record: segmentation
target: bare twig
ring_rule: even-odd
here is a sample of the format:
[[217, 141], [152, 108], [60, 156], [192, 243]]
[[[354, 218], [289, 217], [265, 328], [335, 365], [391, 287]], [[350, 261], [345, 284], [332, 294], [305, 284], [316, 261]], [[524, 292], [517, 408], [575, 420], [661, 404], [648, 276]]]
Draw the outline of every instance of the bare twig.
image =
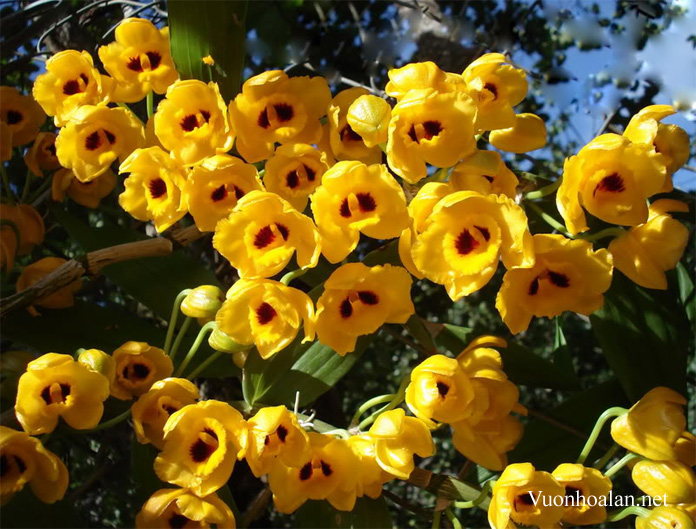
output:
[[250, 505], [243, 515], [241, 520], [240, 527], [248, 527], [251, 523], [259, 518], [267, 506], [271, 499], [272, 495], [270, 488], [266, 487], [261, 491], [260, 491], [252, 501]]

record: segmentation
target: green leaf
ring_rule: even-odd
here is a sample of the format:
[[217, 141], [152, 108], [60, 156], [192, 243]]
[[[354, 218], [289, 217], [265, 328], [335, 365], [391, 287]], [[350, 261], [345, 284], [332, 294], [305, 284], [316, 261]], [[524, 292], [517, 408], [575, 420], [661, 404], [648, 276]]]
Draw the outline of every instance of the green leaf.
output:
[[[576, 389], [580, 387], [579, 382], [575, 375], [567, 372], [551, 362], [537, 355], [526, 347], [508, 341], [508, 347], [498, 349], [503, 362], [504, 371], [512, 382], [519, 385], [557, 389]], [[435, 340], [457, 356], [469, 343], [473, 337], [473, 330], [468, 328], [445, 324]]]
[[[49, 505], [41, 502], [33, 493], [30, 486], [26, 485], [23, 490], [16, 494], [8, 504], [2, 507], [2, 526], [16, 528], [38, 528], [42, 527], [61, 528], [71, 528], [86, 527], [85, 523], [79, 516], [74, 504], [69, 502], [65, 499]], [[69, 495], [69, 490], [65, 495]]]
[[[128, 294], [150, 309], [158, 316], [165, 320], [169, 319], [173, 302], [180, 291], [205, 284], [220, 286], [215, 275], [198, 261], [180, 249], [167, 256], [159, 257], [146, 257], [109, 265], [103, 269], [102, 274], [118, 285]], [[92, 227], [57, 206], [51, 209], [59, 222], [72, 238], [87, 252], [120, 244], [146, 239], [141, 233], [116, 226]]]
[[141, 341], [160, 346], [164, 343], [164, 330], [158, 328], [144, 319], [120, 309], [77, 300], [74, 307], [54, 310], [41, 309], [41, 316], [35, 318], [25, 311], [17, 311], [4, 318], [2, 324], [3, 337], [35, 348], [42, 353], [53, 352], [72, 354], [79, 348], [97, 348], [109, 353], [127, 341]]
[[692, 279], [685, 266], [681, 262], [677, 266], [677, 276], [680, 300], [685, 309], [688, 318], [693, 326], [696, 322], [696, 290]]
[[[613, 406], [627, 406], [628, 402], [617, 380], [611, 380], [580, 393], [574, 395], [551, 410], [543, 412], [543, 415], [530, 410], [530, 421], [525, 425], [524, 436], [515, 449], [508, 454], [510, 463], [519, 462], [532, 462], [537, 469], [552, 471], [559, 463], [575, 461], [600, 414], [606, 409]], [[602, 444], [607, 448], [611, 445], [607, 427], [592, 452], [589, 460], [590, 464], [604, 452]]]
[[155, 491], [167, 487], [167, 484], [162, 482], [155, 473], [153, 465], [159, 451], [152, 444], [140, 444], [137, 440], [135, 435], [133, 435], [131, 446], [131, 473], [136, 489], [136, 500], [139, 505], [144, 503]]
[[[170, 0], [167, 4], [172, 55], [181, 79], [198, 79], [206, 82], [213, 81], [218, 83], [223, 97], [226, 101], [233, 99], [240, 90], [241, 76], [244, 65], [245, 51], [245, 22], [247, 10], [247, 1], [228, 2], [205, 0]], [[216, 63], [212, 68], [204, 64], [202, 59], [210, 55]]]
[[606, 293], [603, 308], [590, 316], [592, 327], [610, 366], [630, 399], [636, 401], [655, 386], [667, 386], [682, 394], [686, 394], [686, 367], [690, 327], [684, 309], [680, 304], [675, 293], [671, 291], [650, 291], [636, 285], [621, 274], [615, 273], [611, 289]]
[[353, 366], [370, 343], [373, 335], [359, 337], [355, 352], [349, 353], [342, 357], [327, 346], [320, 343], [302, 344], [300, 336], [289, 346], [267, 360], [263, 360], [256, 349], [252, 349], [244, 365], [243, 390], [246, 402], [251, 406], [260, 405], [293, 405], [296, 393], [300, 392], [300, 405], [305, 406], [333, 387]]
[[294, 518], [294, 526], [301, 528], [352, 528], [357, 529], [366, 528], [389, 528], [393, 527], [387, 504], [383, 496], [376, 499], [364, 497], [357, 499], [354, 508], [348, 512], [338, 510], [332, 507], [328, 501], [308, 501], [296, 511]]
[[562, 329], [562, 315], [554, 318], [555, 326], [553, 361], [558, 367], [571, 375], [575, 375], [574, 367], [571, 352]]
[[423, 319], [414, 314], [409, 319], [404, 326], [408, 331], [416, 340], [421, 346], [432, 354], [437, 354], [437, 346], [432, 335], [426, 326]]

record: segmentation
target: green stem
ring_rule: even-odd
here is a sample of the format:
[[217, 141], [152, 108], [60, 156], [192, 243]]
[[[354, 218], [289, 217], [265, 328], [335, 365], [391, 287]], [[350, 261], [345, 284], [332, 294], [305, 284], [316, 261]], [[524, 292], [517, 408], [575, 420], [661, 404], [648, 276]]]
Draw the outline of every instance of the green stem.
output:
[[529, 202], [525, 205], [537, 213], [545, 222], [558, 231], [566, 236], [570, 236], [564, 225], [545, 212], [536, 204], [532, 202]]
[[175, 299], [171, 314], [164, 346], [165, 353], [169, 354], [171, 343], [175, 329], [181, 304], [186, 296], [192, 290], [186, 289], [179, 293]]
[[626, 408], [618, 407], [613, 407], [604, 411], [600, 416], [595, 424], [593, 429], [576, 463], [582, 464], [584, 463], [593, 447], [606, 421], [614, 417], [620, 416], [627, 412]]
[[85, 430], [78, 430], [82, 433], [90, 433], [99, 431], [107, 429], [112, 427], [126, 420], [130, 417], [131, 413], [131, 408], [125, 411], [119, 415], [105, 422], [100, 424], [93, 429]]
[[441, 525], [441, 521], [442, 513], [443, 511], [439, 510], [435, 510], [433, 516], [432, 529], [439, 529]]
[[554, 193], [560, 186], [562, 181], [562, 177], [550, 184], [534, 191], [528, 192], [524, 197], [525, 200], [532, 200], [541, 198], [549, 195]]
[[212, 354], [203, 362], [186, 377], [189, 381], [195, 378], [205, 369], [220, 357], [224, 353], [221, 351], [216, 351]]
[[452, 507], [449, 507], [445, 509], [445, 513], [447, 517], [452, 524], [454, 529], [462, 529], [462, 525], [461, 524], [454, 514], [451, 508]]
[[27, 202], [27, 199], [29, 195], [29, 191], [31, 182], [33, 177], [33, 172], [29, 169], [28, 168], [27, 172], [24, 186], [20, 202], [24, 203]]
[[154, 112], [153, 110], [154, 102], [153, 93], [152, 88], [147, 94], [146, 98], [147, 114], [148, 120], [151, 118]]
[[[200, 346], [204, 339], [206, 334], [213, 331], [217, 323], [213, 321], [206, 324], [201, 328], [193, 344], [187, 354], [182, 363], [179, 367], [174, 376], [176, 377], [180, 377], [184, 371], [195, 355]], [[183, 331], [183, 325], [182, 328]]]
[[12, 202], [16, 202], [16, 197], [10, 186], [9, 179], [6, 167], [4, 163], [0, 163], [0, 170], [2, 178], [3, 187], [5, 188], [5, 192], [7, 196]]
[[187, 316], [178, 332], [171, 349], [171, 350], [169, 355], [173, 362], [180, 346], [187, 333], [190, 326], [193, 320], [194, 319]]
[[483, 486], [479, 495], [475, 498], [469, 501], [455, 501], [454, 504], [455, 507], [463, 509], [467, 509], [475, 507], [482, 503], [487, 496], [492, 487], [494, 480], [488, 480]]
[[352, 425], [357, 425], [361, 416], [370, 408], [379, 404], [390, 402], [398, 394], [387, 394], [372, 398], [367, 401], [360, 406], [353, 417], [350, 423]]
[[613, 458], [620, 447], [615, 442], [611, 448], [607, 451], [603, 457], [597, 461], [593, 467], [596, 469], [601, 469]]
[[322, 432], [323, 435], [336, 435], [342, 438], [343, 439], [347, 439], [351, 436], [350, 435], [345, 429], [340, 429], [335, 429]]
[[403, 402], [406, 388], [410, 380], [410, 376], [406, 376], [402, 381], [397, 393], [393, 394], [391, 401], [385, 406], [375, 412], [359, 423], [358, 429], [362, 431], [368, 426], [372, 424], [379, 415], [396, 407], [402, 402]]
[[609, 237], [619, 237], [625, 234], [626, 232], [623, 228], [615, 227], [611, 227], [600, 231], [594, 234], [578, 235], [575, 237], [584, 240], [591, 242], [604, 238]]
[[619, 471], [627, 464], [632, 461], [638, 459], [643, 459], [642, 456], [633, 453], [629, 453], [620, 460], [612, 466], [604, 473], [606, 477], [610, 478]]
[[306, 273], [308, 269], [298, 269], [287, 273], [281, 278], [280, 282], [286, 286], [293, 280], [300, 277]]
[[52, 180], [53, 176], [49, 177], [45, 177], [46, 181], [41, 184], [39, 188], [35, 191], [27, 201], [27, 203], [32, 204], [38, 199], [39, 199], [44, 192], [49, 188], [50, 188], [52, 184]]
[[626, 517], [631, 515], [635, 515], [643, 518], [649, 515], [649, 510], [645, 508], [637, 506], [632, 506], [620, 510], [611, 512], [607, 514], [606, 522], [612, 522], [620, 520]]

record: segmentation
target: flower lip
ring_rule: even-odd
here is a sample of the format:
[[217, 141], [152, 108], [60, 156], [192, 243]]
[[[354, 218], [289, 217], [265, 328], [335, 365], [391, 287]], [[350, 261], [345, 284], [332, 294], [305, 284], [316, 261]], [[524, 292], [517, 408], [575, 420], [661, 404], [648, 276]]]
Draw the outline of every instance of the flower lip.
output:
[[593, 197], [596, 196], [598, 191], [603, 192], [607, 192], [618, 193], [622, 192], [626, 190], [623, 179], [618, 173], [614, 173], [605, 177], [598, 183], [593, 192]]
[[208, 460], [217, 449], [219, 445], [217, 434], [210, 428], [206, 428], [200, 433], [198, 438], [189, 449], [191, 458], [195, 463], [202, 463]]
[[54, 382], [54, 383], [44, 388], [41, 393], [41, 398], [45, 401], [46, 405], [57, 404], [61, 404], [66, 401], [71, 392], [71, 384]]
[[418, 144], [423, 140], [428, 140], [428, 141], [437, 136], [443, 131], [443, 127], [439, 121], [432, 120], [428, 120], [420, 124], [412, 124], [408, 132], [408, 135], [412, 141]]
[[149, 181], [148, 188], [153, 199], [157, 199], [162, 197], [166, 197], [167, 193], [167, 186], [163, 179], [159, 178]]
[[264, 325], [270, 322], [277, 316], [277, 312], [271, 305], [264, 301], [256, 310], [256, 314], [259, 325]]
[[289, 230], [285, 225], [278, 223], [265, 226], [258, 231], [254, 239], [254, 246], [260, 250], [265, 248], [277, 240], [277, 234], [280, 234], [284, 240], [287, 240], [289, 236]]
[[22, 121], [24, 115], [20, 112], [15, 110], [8, 110], [7, 113], [6, 121], [8, 125], [14, 125]]

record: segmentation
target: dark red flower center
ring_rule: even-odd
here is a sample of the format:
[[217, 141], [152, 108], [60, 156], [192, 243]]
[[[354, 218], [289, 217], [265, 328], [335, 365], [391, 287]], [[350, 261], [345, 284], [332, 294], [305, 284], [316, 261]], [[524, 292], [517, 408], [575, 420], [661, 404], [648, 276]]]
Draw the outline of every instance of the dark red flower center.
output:
[[82, 91], [79, 82], [76, 80], [69, 80], [64, 84], [63, 89], [63, 94], [68, 96], [83, 92]]
[[257, 321], [260, 325], [264, 325], [272, 321], [276, 317], [277, 313], [275, 309], [271, 305], [264, 301], [256, 310]]
[[214, 202], [218, 202], [225, 199], [227, 197], [228, 193], [227, 188], [225, 184], [224, 184], [214, 190], [211, 194], [211, 200]]
[[190, 454], [193, 461], [197, 463], [200, 463], [207, 460], [215, 451], [218, 447], [217, 439], [218, 440], [217, 434], [211, 428], [207, 428], [203, 431], [215, 440], [213, 444], [209, 444], [199, 437], [190, 448]]
[[493, 96], [493, 100], [497, 99], [498, 95], [498, 91], [497, 86], [491, 83], [487, 83], [484, 85], [484, 89], [489, 91]]
[[460, 255], [467, 255], [476, 249], [480, 244], [473, 236], [468, 229], [464, 229], [459, 235], [456, 240], [455, 244], [457, 251]]
[[150, 181], [148, 186], [150, 194], [153, 199], [157, 199], [167, 195], [167, 186], [164, 180], [160, 178], [158, 178]]
[[58, 392], [55, 388], [51, 389], [54, 385], [44, 387], [41, 393], [41, 397], [47, 405], [64, 402], [71, 393], [71, 386], [68, 384], [61, 383], [57, 385]]
[[[254, 246], [258, 249], [262, 249], [273, 243], [276, 239], [276, 236], [270, 224], [260, 229], [257, 233], [254, 239]], [[289, 236], [289, 229], [285, 225], [278, 223], [274, 224], [284, 240], [287, 240]]]
[[620, 175], [616, 173], [610, 175], [603, 178], [595, 188], [593, 192], [594, 197], [598, 191], [604, 192], [619, 193], [625, 191], [624, 181]]
[[442, 132], [443, 128], [440, 121], [429, 120], [422, 123], [423, 129], [423, 137], [419, 139], [417, 133], [415, 124], [412, 124], [408, 134], [412, 141], [419, 143], [421, 139], [430, 140], [434, 137], [439, 135], [440, 132]]
[[181, 514], [175, 513], [169, 518], [168, 523], [169, 527], [173, 529], [183, 529], [190, 520], [185, 516]]
[[349, 124], [347, 124], [340, 130], [339, 136], [341, 141], [362, 141], [362, 137], [358, 134], [351, 128]]
[[438, 392], [441, 397], [445, 397], [450, 389], [448, 385], [442, 382], [437, 381], [436, 385]]

